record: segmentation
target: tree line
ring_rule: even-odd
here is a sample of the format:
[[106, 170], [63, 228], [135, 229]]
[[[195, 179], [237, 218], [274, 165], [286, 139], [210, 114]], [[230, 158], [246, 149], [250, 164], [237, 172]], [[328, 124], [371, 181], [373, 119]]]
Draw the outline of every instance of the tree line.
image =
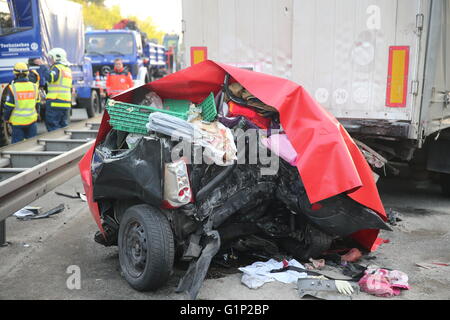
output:
[[157, 39], [159, 43], [161, 43], [165, 32], [160, 31], [153, 21], [150, 17], [144, 20], [138, 18], [134, 16], [128, 16], [126, 17], [122, 16], [119, 6], [114, 6], [110, 8], [104, 5], [105, 0], [71, 0], [80, 4], [83, 6], [83, 15], [86, 26], [95, 29], [112, 29], [115, 24], [126, 18], [135, 21], [141, 31], [147, 34], [148, 39]]

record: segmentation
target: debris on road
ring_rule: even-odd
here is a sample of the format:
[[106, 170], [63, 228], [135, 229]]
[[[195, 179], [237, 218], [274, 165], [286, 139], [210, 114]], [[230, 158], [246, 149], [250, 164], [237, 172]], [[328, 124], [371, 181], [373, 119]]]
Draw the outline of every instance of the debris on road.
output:
[[64, 211], [66, 205], [62, 204], [44, 213], [36, 215], [34, 214], [30, 216], [28, 215], [17, 219], [19, 219], [23, 221], [34, 220], [45, 219], [57, 214], [58, 214]]
[[311, 270], [319, 270], [325, 267], [326, 264], [325, 259], [322, 259], [316, 260], [312, 258], [311, 258], [308, 260], [312, 263], [306, 263], [305, 265], [306, 269]]
[[83, 193], [77, 193], [79, 194], [79, 198], [84, 202], [87, 202], [87, 198], [85, 194]]
[[60, 192], [56, 191], [55, 190], [55, 194], [61, 196], [66, 197], [72, 199], [78, 199], [79, 197], [78, 193], [77, 195], [73, 195]]
[[370, 294], [381, 297], [388, 297], [397, 296], [401, 294], [401, 290], [409, 290], [410, 288], [408, 284], [408, 276], [404, 273], [400, 271], [395, 270], [391, 271], [384, 269], [367, 269], [364, 275], [359, 282], [359, 284], [362, 290], [363, 291]]
[[24, 218], [36, 215], [37, 214], [29, 210], [23, 209], [22, 209], [12, 215], [19, 219], [24, 219]]
[[80, 199], [85, 202], [87, 202], [87, 199], [84, 193], [77, 192], [76, 195], [69, 194], [57, 191], [55, 191], [55, 194], [61, 196], [66, 197], [72, 199]]
[[13, 214], [13, 216], [17, 218], [18, 219], [23, 219], [26, 217], [34, 216], [39, 214], [42, 208], [38, 207], [28, 207], [30, 206], [26, 207]]
[[[291, 283], [296, 283], [299, 278], [306, 278], [308, 273], [301, 273], [297, 271], [288, 270], [285, 272], [276, 273], [272, 273], [273, 270], [284, 269], [282, 268], [287, 266], [282, 262], [278, 262], [273, 259], [266, 262], [256, 262], [249, 266], [240, 268], [239, 269], [243, 274], [241, 281], [246, 286], [251, 289], [256, 289], [262, 286], [266, 283], [274, 281], [279, 281], [286, 284]], [[294, 259], [291, 259], [287, 264], [288, 266], [292, 266], [304, 269], [303, 265]]]
[[319, 299], [328, 300], [352, 300], [352, 295], [359, 294], [359, 287], [357, 284], [346, 281], [338, 280], [328, 280], [307, 278], [305, 279], [298, 279], [298, 291], [300, 298], [304, 298], [306, 296], [311, 296]]
[[438, 262], [419, 262], [421, 263], [416, 263], [416, 266], [420, 267], [424, 269], [435, 269], [445, 267], [449, 267], [450, 265], [450, 263]]

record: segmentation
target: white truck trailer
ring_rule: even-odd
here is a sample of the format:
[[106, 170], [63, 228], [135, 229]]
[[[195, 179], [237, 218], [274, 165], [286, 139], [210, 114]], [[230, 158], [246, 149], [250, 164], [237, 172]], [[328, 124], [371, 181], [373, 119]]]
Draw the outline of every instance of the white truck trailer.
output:
[[450, 61], [450, 0], [183, 0], [183, 28], [184, 62], [186, 66], [206, 58], [290, 79], [303, 86], [346, 127], [351, 134], [377, 151], [393, 163], [401, 161], [413, 162], [431, 171], [442, 173], [444, 190], [450, 194]]

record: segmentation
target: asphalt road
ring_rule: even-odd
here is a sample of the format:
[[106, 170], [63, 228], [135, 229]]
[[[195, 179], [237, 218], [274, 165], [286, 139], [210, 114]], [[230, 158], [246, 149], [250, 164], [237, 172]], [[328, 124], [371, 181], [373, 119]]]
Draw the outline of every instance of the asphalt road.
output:
[[[58, 196], [52, 192], [32, 204], [48, 210], [62, 203], [66, 203], [66, 209], [63, 213], [46, 220], [22, 222], [12, 217], [7, 220], [7, 238], [10, 243], [7, 247], [0, 248], [0, 299], [134, 299], [138, 300], [163, 299], [184, 299], [173, 291], [184, 271], [177, 269], [166, 286], [156, 292], [140, 293], [130, 288], [120, 273], [117, 247], [105, 248], [95, 243], [93, 237], [97, 228], [84, 202], [78, 199], [70, 199]], [[410, 181], [396, 179], [381, 181], [380, 190], [386, 208], [394, 208], [399, 211], [403, 220], [394, 228], [394, 232], [383, 232], [380, 236], [391, 241], [381, 246], [374, 255], [377, 259], [371, 262], [380, 266], [400, 270], [408, 274], [411, 290], [403, 292], [401, 296], [388, 299], [450, 299], [450, 267], [438, 267], [431, 269], [420, 268], [414, 264], [422, 262], [450, 262], [450, 199], [444, 197], [440, 194], [438, 186], [431, 184], [416, 185]], [[240, 283], [240, 272], [215, 279], [209, 279], [205, 281], [198, 298], [202, 299], [271, 300], [299, 300], [295, 286], [272, 282], [256, 290], [251, 290]], [[77, 177], [57, 188], [60, 191], [74, 194], [82, 189], [81, 180]], [[80, 288], [74, 288], [70, 278], [74, 269], [80, 272]], [[383, 299], [361, 293], [354, 299]]]

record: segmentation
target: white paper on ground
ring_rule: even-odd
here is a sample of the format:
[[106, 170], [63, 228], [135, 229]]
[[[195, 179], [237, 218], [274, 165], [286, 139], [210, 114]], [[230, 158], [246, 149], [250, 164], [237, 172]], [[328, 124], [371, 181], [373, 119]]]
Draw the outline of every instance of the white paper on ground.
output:
[[[298, 278], [306, 278], [308, 274], [290, 270], [278, 273], [270, 273], [271, 270], [283, 268], [283, 263], [272, 259], [266, 262], [256, 262], [249, 266], [238, 269], [244, 273], [241, 280], [242, 283], [251, 289], [256, 289], [268, 282], [279, 281], [287, 284], [290, 283], [297, 283]], [[293, 259], [288, 262], [289, 266], [293, 266], [304, 269], [304, 266], [294, 259]]]
[[24, 218], [29, 216], [33, 216], [36, 214], [31, 211], [26, 209], [22, 209], [13, 214], [13, 216], [16, 216], [14, 217], [21, 219], [19, 218]]

